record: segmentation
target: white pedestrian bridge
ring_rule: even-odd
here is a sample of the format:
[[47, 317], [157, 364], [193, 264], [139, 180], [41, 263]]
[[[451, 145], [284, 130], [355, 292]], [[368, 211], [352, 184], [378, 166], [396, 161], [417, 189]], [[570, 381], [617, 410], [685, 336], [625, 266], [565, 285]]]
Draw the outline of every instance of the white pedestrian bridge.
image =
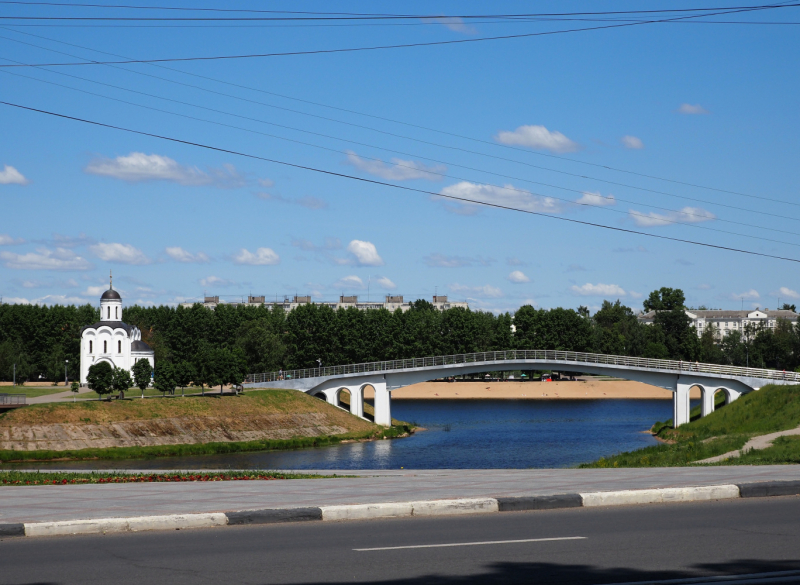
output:
[[498, 371], [523, 370], [547, 370], [605, 375], [641, 382], [673, 391], [673, 419], [676, 426], [689, 422], [690, 404], [689, 392], [692, 387], [699, 387], [702, 395], [702, 417], [714, 411], [714, 397], [717, 391], [724, 391], [727, 404], [748, 392], [755, 391], [768, 384], [800, 384], [800, 373], [692, 362], [549, 350], [509, 350], [385, 361], [248, 375], [244, 387], [282, 388], [299, 390], [325, 399], [331, 404], [342, 406], [342, 393], [348, 392], [350, 396], [349, 411], [355, 415], [364, 418], [364, 389], [371, 386], [374, 390], [374, 420], [378, 425], [391, 425], [391, 391], [416, 383], [444, 377]]

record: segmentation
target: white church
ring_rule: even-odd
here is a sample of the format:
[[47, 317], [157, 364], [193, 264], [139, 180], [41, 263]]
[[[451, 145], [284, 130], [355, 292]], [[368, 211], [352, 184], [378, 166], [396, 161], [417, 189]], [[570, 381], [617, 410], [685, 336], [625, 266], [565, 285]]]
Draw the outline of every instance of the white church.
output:
[[122, 323], [122, 298], [110, 283], [109, 289], [102, 294], [100, 301], [100, 321], [82, 329], [81, 339], [80, 380], [81, 385], [86, 385], [89, 367], [103, 361], [130, 372], [138, 359], [147, 359], [154, 368], [154, 353], [150, 346], [141, 340], [141, 332], [137, 327]]

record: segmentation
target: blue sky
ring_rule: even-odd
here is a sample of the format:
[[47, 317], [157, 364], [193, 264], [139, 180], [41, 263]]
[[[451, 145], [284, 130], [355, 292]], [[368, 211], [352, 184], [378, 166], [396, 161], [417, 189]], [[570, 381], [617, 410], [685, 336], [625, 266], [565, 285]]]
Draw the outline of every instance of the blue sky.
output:
[[[565, 218], [798, 259], [800, 210], [798, 26], [664, 23], [539, 37], [377, 51], [175, 63], [0, 69], [0, 100], [357, 177], [534, 211], [534, 215], [462, 203], [432, 195], [347, 179], [0, 106], [0, 292], [4, 302], [96, 302], [111, 269], [126, 303], [161, 304], [200, 299], [206, 292], [234, 301], [250, 293], [274, 298], [297, 293], [330, 300], [345, 292], [376, 300], [389, 293], [427, 299], [437, 292], [484, 310], [507, 311], [528, 303], [541, 307], [596, 307], [606, 298], [640, 308], [642, 295], [662, 286], [683, 288], [689, 304], [726, 308], [769, 307], [800, 300], [798, 264], [560, 221]], [[265, 53], [466, 39], [598, 25], [590, 22], [473, 23], [431, 19], [390, 26], [20, 26], [21, 22], [0, 24], [0, 64], [66, 62]], [[700, 3], [616, 2], [464, 2], [380, 3], [380, 12], [431, 15], [703, 7]], [[131, 16], [131, 11], [3, 5], [3, 16]], [[376, 13], [375, 2], [271, 2], [270, 9]], [[800, 23], [800, 7], [709, 19]], [[226, 7], [263, 8], [263, 3], [238, 1]], [[170, 6], [214, 6], [197, 0]], [[164, 13], [136, 11], [142, 17]]]

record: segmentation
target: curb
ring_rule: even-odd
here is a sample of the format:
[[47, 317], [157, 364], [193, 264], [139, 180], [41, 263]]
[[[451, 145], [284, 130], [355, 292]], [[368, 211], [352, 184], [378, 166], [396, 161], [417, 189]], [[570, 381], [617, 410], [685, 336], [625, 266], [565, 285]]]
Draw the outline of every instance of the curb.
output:
[[316, 521], [336, 521], [387, 518], [445, 516], [484, 513], [511, 512], [626, 505], [800, 495], [800, 480], [792, 481], [775, 481], [707, 486], [558, 494], [554, 495], [487, 498], [466, 498], [390, 503], [356, 504], [280, 509], [249, 510], [220, 513], [203, 513], [45, 522], [0, 524], [0, 538], [11, 537], [59, 536], [77, 534], [98, 534], [238, 525], [250, 525]]

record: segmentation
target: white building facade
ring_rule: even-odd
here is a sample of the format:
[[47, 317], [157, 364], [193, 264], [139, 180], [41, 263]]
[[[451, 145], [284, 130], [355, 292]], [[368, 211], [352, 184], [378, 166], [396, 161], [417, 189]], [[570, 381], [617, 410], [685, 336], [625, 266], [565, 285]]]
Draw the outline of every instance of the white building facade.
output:
[[122, 322], [122, 300], [120, 294], [111, 287], [102, 294], [100, 301], [101, 320], [95, 324], [84, 327], [81, 332], [80, 383], [86, 385], [89, 367], [106, 360], [111, 366], [130, 371], [138, 359], [147, 359], [154, 368], [154, 353], [150, 346], [141, 341], [141, 333], [138, 328]]
[[[744, 335], [746, 325], [759, 326], [775, 330], [778, 320], [783, 319], [795, 324], [798, 319], [798, 314], [789, 310], [780, 310], [758, 309], [750, 311], [726, 310], [692, 310], [686, 309], [686, 313], [689, 317], [699, 336], [712, 325], [716, 331], [717, 338], [721, 339], [733, 331], [738, 331]], [[639, 321], [648, 324], [653, 324], [655, 316], [655, 310], [647, 313], [643, 313], [638, 316]]]

